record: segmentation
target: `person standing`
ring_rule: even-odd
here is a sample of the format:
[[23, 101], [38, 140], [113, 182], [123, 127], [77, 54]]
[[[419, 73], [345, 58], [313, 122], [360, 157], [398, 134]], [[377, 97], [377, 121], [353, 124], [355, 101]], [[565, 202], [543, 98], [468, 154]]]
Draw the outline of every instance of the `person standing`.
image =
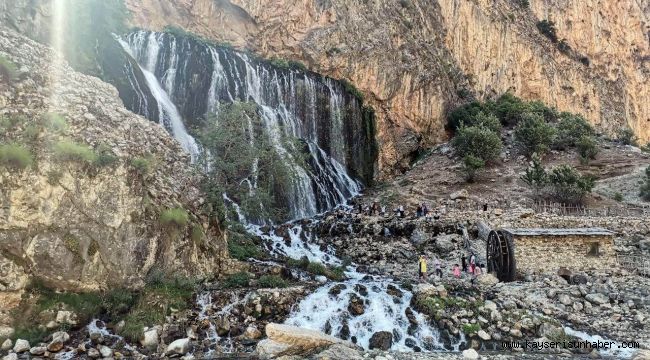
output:
[[435, 261], [435, 270], [437, 277], [438, 275], [441, 280], [443, 275], [443, 273], [442, 272], [440, 259], [438, 258], [436, 258]]
[[420, 255], [419, 257], [418, 264], [418, 268], [419, 278], [420, 282], [428, 280], [427, 279], [427, 264], [425, 255]]
[[461, 268], [463, 272], [467, 272], [467, 259], [465, 254], [463, 254], [461, 258]]
[[427, 217], [429, 212], [427, 205], [424, 203], [423, 202], [422, 207], [423, 216]]
[[398, 210], [399, 216], [402, 218], [404, 218], [405, 214], [404, 206], [403, 205], [399, 205]]
[[476, 265], [476, 259], [474, 254], [471, 254], [469, 262], [470, 264], [470, 273], [474, 274], [475, 269]]
[[418, 217], [418, 218], [422, 216], [422, 209], [421, 205], [418, 205], [416, 209], [416, 217]]
[[454, 277], [459, 278], [461, 277], [461, 270], [458, 264], [455, 264], [453, 269], [453, 273]]

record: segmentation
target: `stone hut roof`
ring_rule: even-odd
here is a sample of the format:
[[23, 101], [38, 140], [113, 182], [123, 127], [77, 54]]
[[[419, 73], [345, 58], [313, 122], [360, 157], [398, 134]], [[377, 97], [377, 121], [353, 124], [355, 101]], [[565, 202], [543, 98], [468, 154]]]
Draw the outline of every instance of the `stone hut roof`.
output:
[[505, 228], [501, 230], [513, 236], [614, 236], [615, 232], [602, 228], [590, 227], [588, 228]]

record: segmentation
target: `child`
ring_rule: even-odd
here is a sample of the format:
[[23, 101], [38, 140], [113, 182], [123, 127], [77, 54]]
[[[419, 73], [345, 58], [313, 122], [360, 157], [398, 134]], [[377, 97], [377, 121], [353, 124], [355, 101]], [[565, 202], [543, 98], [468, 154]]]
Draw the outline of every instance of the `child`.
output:
[[461, 274], [461, 270], [458, 264], [455, 264], [453, 269], [453, 273], [456, 278], [460, 278]]

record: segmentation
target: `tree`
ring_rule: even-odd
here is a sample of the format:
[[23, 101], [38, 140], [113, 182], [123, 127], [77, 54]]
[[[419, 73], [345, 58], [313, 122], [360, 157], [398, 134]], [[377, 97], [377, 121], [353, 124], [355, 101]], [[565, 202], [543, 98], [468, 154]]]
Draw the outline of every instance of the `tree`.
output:
[[492, 113], [491, 109], [492, 103], [488, 102], [484, 103], [477, 101], [473, 101], [473, 102], [466, 104], [455, 109], [448, 115], [448, 119], [447, 128], [452, 131], [456, 131], [463, 123], [466, 126], [471, 126], [475, 125], [473, 119], [481, 113], [488, 114]]
[[598, 154], [599, 150], [595, 141], [592, 136], [583, 135], [576, 144], [582, 163], [587, 164], [591, 159], [595, 159], [597, 154]]
[[645, 171], [645, 180], [643, 184], [641, 185], [640, 190], [640, 197], [645, 201], [650, 201], [650, 166], [648, 166]]
[[532, 113], [527, 113], [522, 118], [522, 120], [515, 130], [515, 140], [526, 156], [530, 157], [536, 153], [541, 156], [547, 151], [555, 136], [555, 129], [550, 125], [546, 123], [541, 115]]
[[595, 132], [593, 128], [582, 116], [566, 112], [560, 113], [560, 120], [557, 126], [557, 136], [554, 142], [554, 147], [560, 150], [564, 150], [570, 147], [576, 146], [578, 140], [585, 136], [592, 137]]
[[470, 155], [480, 159], [487, 163], [496, 159], [500, 155], [502, 148], [502, 143], [499, 135], [493, 131], [483, 126], [473, 126], [469, 127], [463, 126], [458, 130], [456, 136], [452, 139], [452, 143], [458, 155], [463, 158]]
[[629, 145], [636, 146], [637, 144], [637, 138], [632, 129], [628, 128], [623, 128], [618, 131], [618, 141], [622, 143], [624, 145]]
[[535, 197], [539, 197], [542, 191], [547, 185], [549, 180], [548, 175], [542, 164], [541, 160], [539, 156], [534, 155], [532, 159], [532, 164], [525, 171], [524, 175], [521, 176], [521, 180], [529, 186], [533, 190]]
[[463, 158], [464, 169], [466, 176], [468, 182], [474, 182], [475, 177], [479, 170], [485, 167], [485, 163], [482, 159], [472, 155], [468, 155]]
[[508, 92], [507, 92], [498, 98], [494, 106], [494, 113], [500, 120], [504, 126], [513, 126], [519, 123], [522, 119], [522, 115], [529, 112], [530, 108], [528, 103]]
[[574, 204], [581, 203], [585, 195], [591, 192], [595, 184], [595, 179], [590, 176], [582, 176], [579, 172], [569, 165], [562, 165], [553, 169], [549, 175], [549, 183], [551, 187], [552, 194], [555, 199], [560, 202]]
[[282, 131], [266, 128], [260, 117], [256, 104], [236, 102], [234, 103], [221, 105], [218, 115], [212, 114], [208, 116], [204, 129], [200, 135], [201, 143], [210, 152], [203, 161], [207, 163], [208, 177], [204, 184], [212, 213], [223, 219], [223, 193], [239, 205], [245, 214], [252, 219], [263, 220], [284, 220], [287, 214], [281, 209], [286, 208], [282, 194], [286, 193], [295, 175], [291, 163], [298, 166], [304, 166], [303, 144], [281, 135], [277, 141], [282, 142], [282, 148], [293, 152], [289, 154], [279, 154], [268, 132], [273, 130], [282, 135]]

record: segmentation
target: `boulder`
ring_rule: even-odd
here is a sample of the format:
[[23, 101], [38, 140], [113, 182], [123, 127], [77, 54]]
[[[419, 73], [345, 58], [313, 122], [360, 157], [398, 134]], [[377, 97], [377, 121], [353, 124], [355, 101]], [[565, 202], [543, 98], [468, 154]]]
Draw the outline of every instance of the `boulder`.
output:
[[10, 350], [13, 346], [13, 344], [12, 340], [7, 338], [4, 341], [0, 347], [0, 351], [6, 351]]
[[95, 359], [100, 357], [101, 356], [100, 352], [96, 349], [94, 348], [90, 348], [87, 353], [88, 357], [91, 358]]
[[351, 348], [347, 346], [339, 344], [334, 344], [327, 349], [316, 355], [314, 357], [315, 360], [363, 360], [364, 358], [358, 351]]
[[355, 294], [353, 294], [350, 299], [350, 301], [348, 305], [348, 311], [354, 316], [362, 315], [365, 311], [364, 304], [363, 300]]
[[456, 248], [456, 244], [461, 241], [458, 234], [442, 234], [444, 235], [439, 235], [435, 238], [434, 245], [435, 251], [436, 249], [438, 253], [447, 254], [451, 252]]
[[573, 302], [570, 296], [566, 294], [561, 294], [560, 296], [559, 294], [558, 300], [564, 305], [568, 306], [572, 304]]
[[389, 350], [392, 346], [393, 338], [393, 333], [386, 331], [380, 331], [374, 333], [371, 337], [369, 341], [369, 349], [377, 349], [385, 351]]
[[464, 350], [462, 353], [464, 359], [473, 360], [479, 359], [479, 355], [476, 350], [472, 349], [466, 349], [468, 350]]
[[557, 325], [552, 324], [548, 322], [543, 322], [539, 327], [537, 332], [540, 337], [549, 338], [554, 338], [565, 333], [562, 327]]
[[64, 344], [68, 342], [70, 338], [69, 334], [63, 331], [59, 331], [52, 334], [52, 341], [48, 344], [47, 349], [48, 351], [53, 352], [57, 352], [63, 349], [64, 345]]
[[599, 305], [609, 303], [609, 297], [601, 293], [590, 293], [592, 294], [588, 294], [585, 296], [586, 300], [594, 304]]
[[166, 355], [184, 355], [190, 351], [191, 347], [190, 341], [189, 338], [182, 338], [184, 339], [179, 339], [174, 341], [170, 344], [168, 346], [166, 351]]
[[43, 346], [40, 346], [36, 347], [32, 347], [29, 351], [31, 355], [40, 356], [44, 354], [44, 353], [49, 350], [45, 347]]
[[14, 345], [13, 350], [16, 353], [21, 353], [29, 350], [30, 349], [30, 345], [28, 341], [23, 339], [17, 339]]
[[78, 319], [77, 315], [73, 312], [71, 311], [61, 310], [57, 312], [56, 318], [56, 322], [60, 324], [77, 325], [78, 323]]
[[429, 283], [421, 283], [417, 285], [413, 288], [413, 292], [415, 296], [422, 297], [429, 297], [429, 296], [433, 297], [438, 296], [438, 292], [437, 288], [433, 285]]
[[110, 347], [103, 345], [99, 347], [99, 352], [103, 358], [111, 358], [113, 355], [113, 351]]
[[493, 286], [500, 282], [499, 281], [493, 274], [489, 273], [487, 273], [480, 275], [477, 279], [479, 284], [485, 286]]
[[449, 196], [451, 200], [463, 199], [467, 199], [469, 196], [469, 194], [467, 190], [465, 189], [461, 189], [461, 190], [451, 193]]
[[244, 339], [254, 340], [258, 339], [262, 337], [262, 335], [261, 331], [256, 328], [258, 327], [252, 326], [248, 326], [245, 331], [243, 335]]
[[18, 357], [16, 353], [12, 353], [3, 357], [2, 360], [18, 360]]
[[257, 346], [257, 354], [263, 358], [270, 358], [285, 355], [294, 355], [309, 352], [317, 348], [338, 344], [352, 348], [357, 348], [354, 344], [317, 331], [288, 325], [270, 323], [266, 325], [265, 331], [268, 338], [259, 342]]
[[477, 334], [479, 338], [484, 341], [487, 341], [491, 339], [491, 337], [487, 332], [483, 330], [479, 330]]
[[156, 349], [158, 345], [159, 339], [158, 329], [156, 328], [151, 328], [144, 332], [144, 334], [140, 341], [140, 344], [144, 347], [150, 350], [154, 350]]
[[11, 338], [15, 333], [15, 329], [11, 327], [5, 326], [0, 326], [0, 339], [4, 339]]

